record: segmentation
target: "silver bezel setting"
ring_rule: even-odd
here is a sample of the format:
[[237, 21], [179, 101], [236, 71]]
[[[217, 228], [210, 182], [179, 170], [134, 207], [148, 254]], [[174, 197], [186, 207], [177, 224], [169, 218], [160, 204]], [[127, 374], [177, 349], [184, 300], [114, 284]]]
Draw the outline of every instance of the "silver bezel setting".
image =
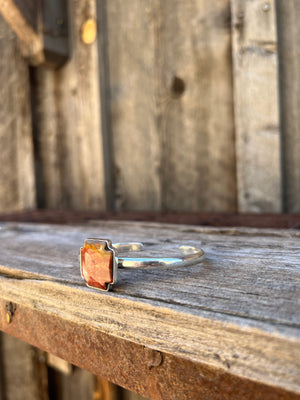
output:
[[83, 275], [82, 270], [83, 268], [81, 260], [81, 252], [84, 247], [84, 246], [80, 248], [80, 271], [82, 279], [83, 279], [88, 287], [98, 290], [103, 291], [108, 291], [112, 288], [110, 287], [117, 282], [118, 264], [115, 248], [114, 250], [111, 240], [107, 239], [95, 238], [88, 238], [84, 240], [84, 245], [88, 242], [90, 243], [91, 241], [97, 243], [95, 242], [105, 243], [106, 246], [108, 250], [112, 253], [113, 271], [112, 270], [113, 276], [113, 280], [112, 282], [107, 284], [107, 288], [106, 289], [102, 289], [94, 286], [89, 285], [86, 281]]

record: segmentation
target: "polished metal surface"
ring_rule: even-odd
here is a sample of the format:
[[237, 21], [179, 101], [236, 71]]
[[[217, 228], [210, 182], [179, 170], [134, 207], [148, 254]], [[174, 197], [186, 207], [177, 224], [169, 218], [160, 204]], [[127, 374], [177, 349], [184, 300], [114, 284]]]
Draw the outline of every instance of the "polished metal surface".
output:
[[[190, 265], [199, 262], [204, 259], [204, 252], [201, 248], [197, 248], [192, 246], [183, 245], [179, 247], [181, 255], [174, 257], [143, 257], [133, 258], [127, 257], [125, 258], [116, 256], [116, 260], [119, 268], [142, 268], [161, 267], [159, 268], [168, 267], [174, 267]], [[113, 244], [113, 248], [119, 251], [138, 251], [143, 249], [143, 243], [129, 243], [127, 244]]]
[[[180, 253], [178, 256], [156, 257], [147, 256], [149, 257], [119, 257], [119, 253], [125, 252], [137, 252], [144, 249], [144, 245], [140, 242], [128, 243], [113, 243], [108, 239], [90, 238], [85, 241], [103, 244], [104, 243], [108, 252], [112, 253], [113, 280], [111, 282], [107, 282], [107, 288], [105, 289], [90, 285], [86, 282], [87, 286], [101, 290], [110, 290], [113, 284], [117, 283], [118, 269], [121, 268], [141, 269], [150, 268], [158, 268], [160, 269], [172, 267], [180, 267], [198, 263], [204, 259], [204, 251], [200, 248], [192, 247], [194, 246], [183, 245], [179, 247]], [[82, 278], [85, 279], [82, 272], [83, 268], [80, 256], [80, 269]]]
[[114, 243], [112, 246], [115, 251], [115, 253], [127, 251], [138, 251], [142, 250], [144, 246], [143, 244], [139, 242], [134, 242], [136, 243]]

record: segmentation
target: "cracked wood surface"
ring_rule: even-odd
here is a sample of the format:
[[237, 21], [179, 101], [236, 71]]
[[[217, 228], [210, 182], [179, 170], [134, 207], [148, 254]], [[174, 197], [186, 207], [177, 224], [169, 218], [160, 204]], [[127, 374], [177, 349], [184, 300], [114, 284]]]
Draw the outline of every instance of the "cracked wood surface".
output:
[[[103, 221], [87, 223], [81, 226], [66, 226], [23, 224], [4, 224], [1, 231], [0, 272], [0, 326], [2, 330], [132, 390], [155, 399], [181, 398], [194, 399], [201, 395], [215, 398], [299, 398], [300, 387], [299, 382], [299, 316], [297, 305], [299, 298], [299, 232], [284, 230], [262, 230], [246, 228], [209, 228], [179, 225]], [[78, 253], [85, 237], [108, 237], [115, 241], [143, 241], [146, 245], [144, 254], [166, 256], [176, 253], [176, 246], [184, 243], [201, 246], [206, 251], [206, 261], [193, 266], [174, 269], [120, 270], [118, 282], [111, 293], [103, 293], [86, 287], [81, 279], [78, 264]], [[147, 349], [162, 352], [163, 364], [151, 368], [145, 356]], [[16, 310], [10, 324], [6, 323], [5, 308], [7, 302], [16, 303]]]

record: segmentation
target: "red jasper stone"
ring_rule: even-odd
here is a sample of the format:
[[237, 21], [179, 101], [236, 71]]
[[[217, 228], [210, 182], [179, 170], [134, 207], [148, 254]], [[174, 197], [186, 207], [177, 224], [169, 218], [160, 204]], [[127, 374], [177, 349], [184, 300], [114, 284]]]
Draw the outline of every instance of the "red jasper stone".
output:
[[112, 250], [108, 249], [105, 241], [101, 241], [91, 240], [87, 239], [84, 244], [84, 247], [81, 248], [81, 272], [82, 276], [86, 281], [89, 286], [97, 288], [104, 290], [108, 290], [108, 284], [113, 283], [113, 254]]

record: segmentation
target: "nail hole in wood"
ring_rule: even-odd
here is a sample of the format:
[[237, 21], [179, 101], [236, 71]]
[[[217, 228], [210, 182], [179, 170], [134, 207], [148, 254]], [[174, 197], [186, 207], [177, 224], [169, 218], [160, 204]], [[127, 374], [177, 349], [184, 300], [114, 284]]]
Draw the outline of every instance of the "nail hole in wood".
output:
[[172, 93], [174, 97], [180, 97], [184, 93], [186, 85], [185, 84], [184, 80], [179, 77], [175, 76], [174, 76], [172, 80], [171, 89]]

